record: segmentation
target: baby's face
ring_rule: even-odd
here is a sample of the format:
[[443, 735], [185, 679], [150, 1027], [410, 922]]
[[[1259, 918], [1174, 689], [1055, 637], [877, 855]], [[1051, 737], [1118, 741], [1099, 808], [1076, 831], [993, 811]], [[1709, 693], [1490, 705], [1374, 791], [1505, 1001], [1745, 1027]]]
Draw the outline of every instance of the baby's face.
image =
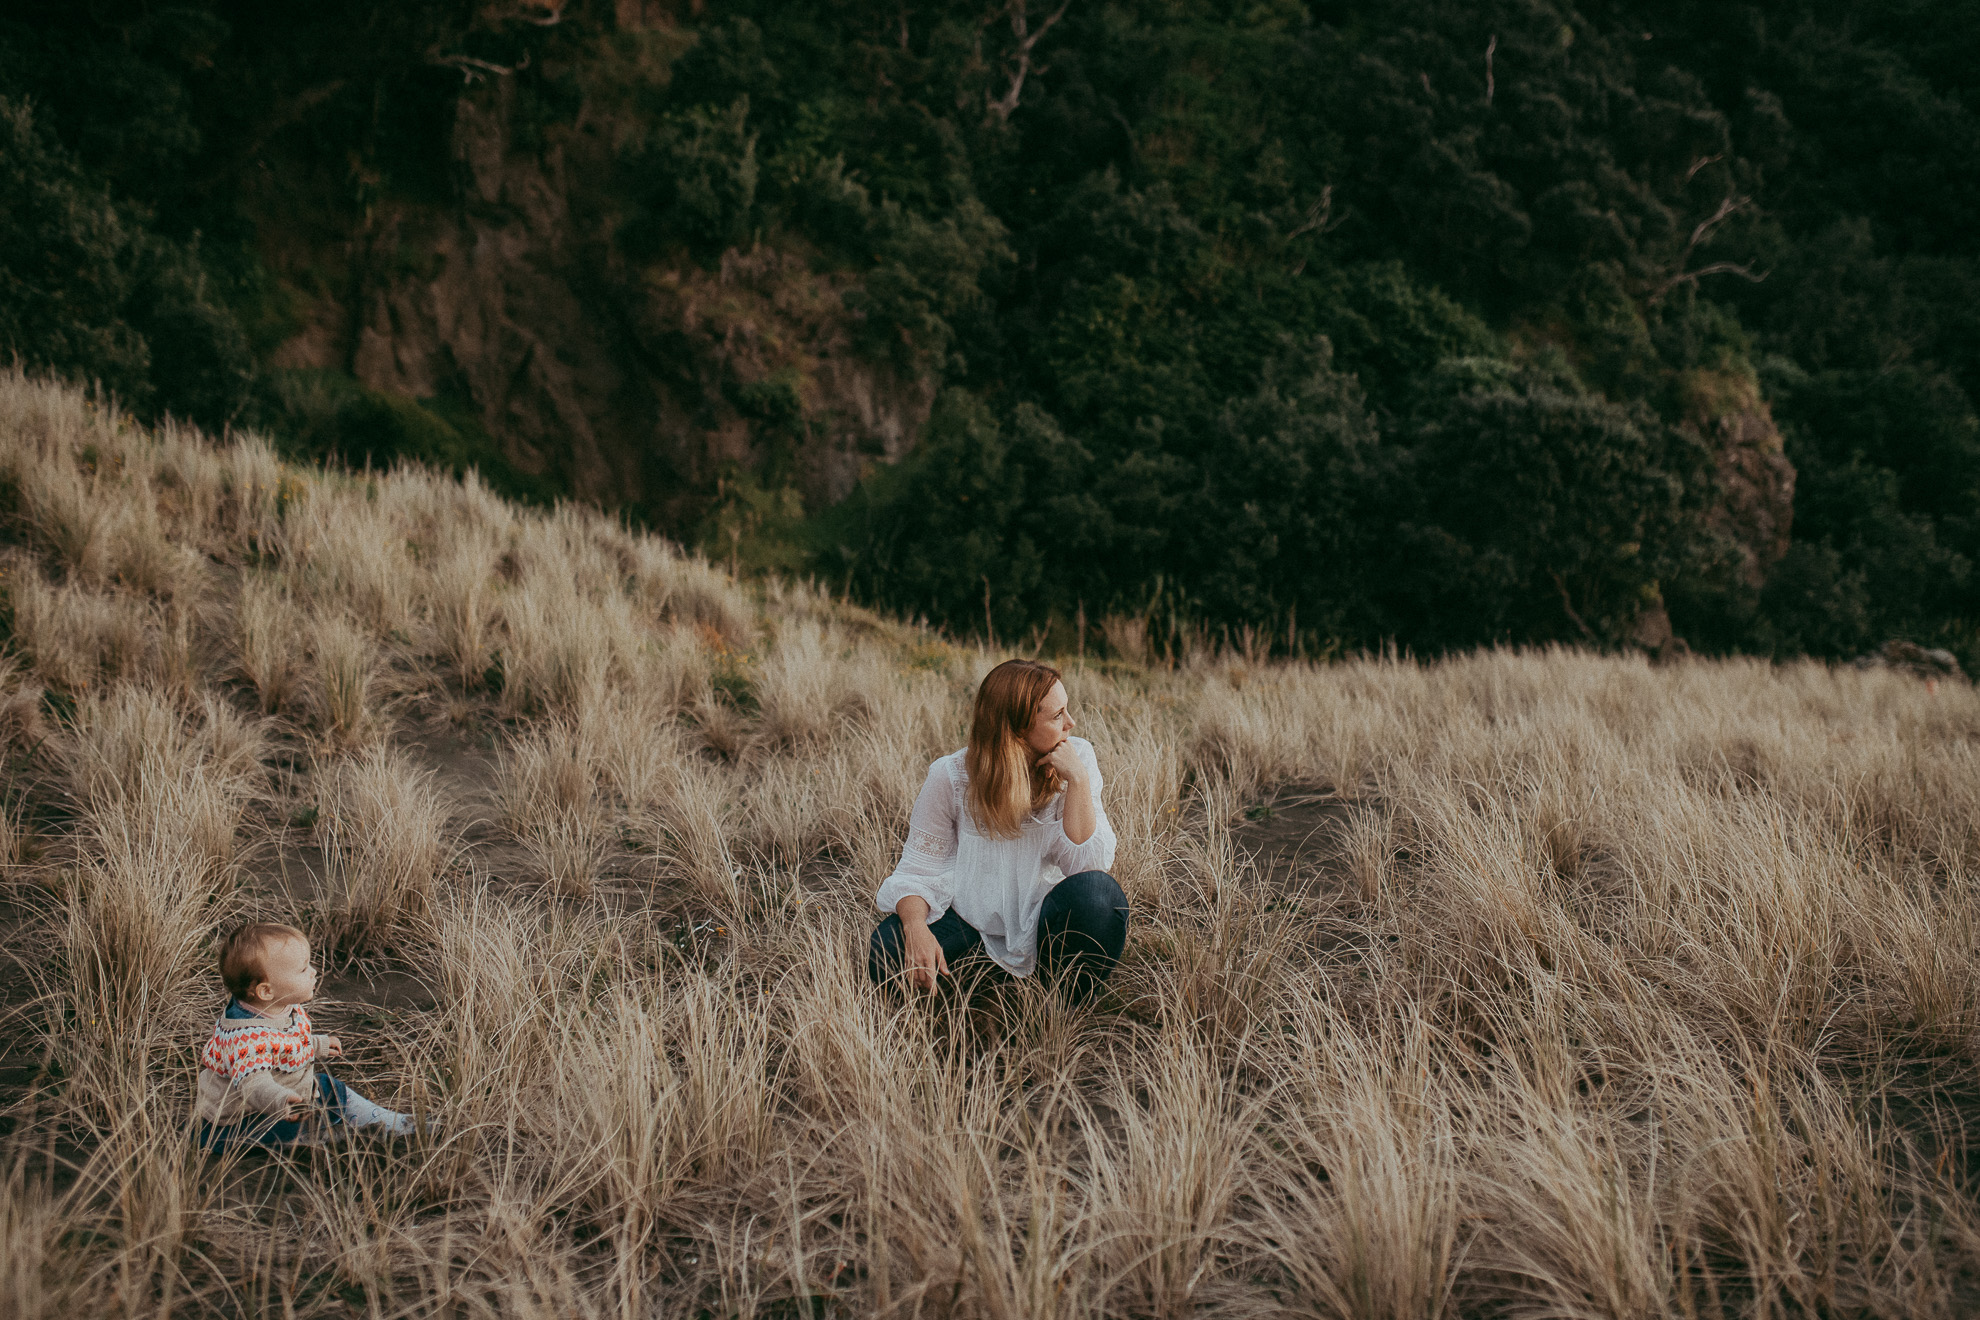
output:
[[255, 989], [256, 1004], [264, 1011], [278, 1011], [307, 1002], [313, 997], [317, 976], [308, 942], [298, 939], [288, 939], [268, 949], [265, 956], [264, 979]]

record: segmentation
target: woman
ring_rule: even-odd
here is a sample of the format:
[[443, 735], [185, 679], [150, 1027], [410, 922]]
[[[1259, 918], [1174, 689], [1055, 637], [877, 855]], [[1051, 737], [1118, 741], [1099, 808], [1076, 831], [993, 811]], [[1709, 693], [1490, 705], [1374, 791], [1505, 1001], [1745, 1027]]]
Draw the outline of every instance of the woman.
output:
[[1121, 889], [1105, 868], [1111, 865], [1117, 841], [1100, 802], [1102, 781], [1090, 742], [1069, 736], [1073, 726], [1060, 673], [1043, 663], [1012, 659], [991, 670], [977, 690], [968, 747], [934, 761], [913, 810], [909, 832], [897, 869], [878, 889], [877, 904], [887, 915], [870, 938], [869, 972], [876, 983], [904, 969], [910, 985], [931, 990], [957, 959], [978, 950], [1014, 976], [1027, 976], [1041, 968], [1081, 1000], [1109, 976], [1124, 947], [1129, 906]]

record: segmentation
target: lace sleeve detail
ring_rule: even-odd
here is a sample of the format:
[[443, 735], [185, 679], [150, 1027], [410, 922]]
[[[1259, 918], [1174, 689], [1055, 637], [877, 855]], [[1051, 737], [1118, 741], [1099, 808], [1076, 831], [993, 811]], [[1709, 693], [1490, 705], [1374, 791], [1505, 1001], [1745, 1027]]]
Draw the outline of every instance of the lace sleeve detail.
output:
[[911, 827], [903, 854], [904, 859], [911, 855], [918, 861], [934, 863], [948, 863], [953, 861], [957, 847], [953, 829], [946, 834], [933, 830]]
[[908, 833], [897, 867], [878, 890], [875, 901], [882, 912], [893, 912], [901, 898], [914, 895], [928, 902], [930, 923], [944, 915], [953, 899], [952, 870], [957, 851], [957, 816], [954, 787], [943, 761], [933, 763], [912, 811]]

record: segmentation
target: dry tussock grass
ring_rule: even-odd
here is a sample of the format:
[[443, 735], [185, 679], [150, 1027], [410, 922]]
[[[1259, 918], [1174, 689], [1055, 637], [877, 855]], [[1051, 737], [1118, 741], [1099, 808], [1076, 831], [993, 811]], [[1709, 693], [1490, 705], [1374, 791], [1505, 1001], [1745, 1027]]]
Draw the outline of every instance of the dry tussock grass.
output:
[[514, 838], [527, 850], [538, 872], [556, 894], [589, 897], [610, 845], [605, 812], [599, 800], [599, 736], [566, 721], [555, 720], [514, 740], [502, 758], [498, 786], [503, 821]]
[[327, 917], [324, 933], [331, 947], [349, 953], [371, 952], [429, 914], [443, 874], [450, 866], [458, 849], [446, 804], [434, 787], [432, 772], [421, 769], [405, 751], [375, 747], [324, 768], [317, 776], [320, 794], [317, 826], [326, 861]]
[[375, 700], [379, 674], [379, 652], [375, 640], [349, 616], [335, 612], [315, 616], [302, 634], [312, 663], [310, 705], [316, 728], [331, 746], [348, 748], [366, 745], [379, 733], [379, 716]]
[[[217, 448], [182, 430], [140, 431], [77, 393], [14, 378], [0, 384], [9, 633], [0, 707], [17, 792], [0, 805], [0, 868], [31, 914], [11, 943], [39, 979], [32, 1042], [54, 1065], [16, 1102], [0, 1184], [0, 1295], [9, 1314], [1179, 1316], [1959, 1315], [1972, 1311], [1980, 1237], [1972, 1184], [1980, 699], [1882, 674], [1730, 661], [1673, 668], [1562, 651], [1286, 667], [1199, 654], [1173, 671], [1137, 663], [1137, 621], [1112, 621], [1118, 660], [1070, 672], [1076, 715], [1099, 747], [1135, 920], [1125, 961], [1097, 1006], [1077, 1013], [1029, 982], [906, 1004], [865, 982], [871, 887], [889, 866], [927, 761], [957, 744], [970, 688], [996, 656], [953, 647], [783, 583], [752, 596], [706, 565], [579, 509], [529, 513], [421, 471], [360, 479], [288, 470], [250, 436]], [[393, 1009], [355, 1071], [369, 1094], [442, 1120], [432, 1139], [341, 1149], [261, 1175], [192, 1158], [184, 1138], [195, 1049], [215, 1006], [210, 938], [233, 913], [281, 906], [267, 862], [308, 779], [327, 871], [308, 907], [329, 943], [420, 975], [437, 1006]], [[1311, 799], [1326, 862], [1314, 875], [1269, 872], [1246, 851], [1243, 818], [1274, 794]], [[421, 742], [453, 724], [493, 748], [496, 843], [460, 843], [482, 787]], [[491, 880], [487, 849], [520, 847], [527, 875]]]

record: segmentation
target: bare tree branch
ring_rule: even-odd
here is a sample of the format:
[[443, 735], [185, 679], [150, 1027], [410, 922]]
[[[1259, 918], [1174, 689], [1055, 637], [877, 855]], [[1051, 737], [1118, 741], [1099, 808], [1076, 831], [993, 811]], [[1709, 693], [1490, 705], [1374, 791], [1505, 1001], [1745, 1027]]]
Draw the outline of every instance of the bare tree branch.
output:
[[[429, 65], [457, 69], [462, 73], [465, 85], [475, 83], [485, 76], [508, 76], [529, 67], [530, 57], [527, 50], [514, 65], [506, 65], [464, 54], [442, 54], [437, 45], [427, 50], [426, 59]], [[516, 11], [495, 20], [520, 22], [542, 27], [556, 26], [562, 23], [570, 0], [517, 0]]]
[[540, 26], [554, 26], [563, 22], [564, 12], [569, 0], [525, 0], [525, 11], [515, 16], [518, 20]]
[[1332, 198], [1332, 184], [1323, 185], [1320, 196], [1308, 209], [1302, 223], [1290, 231], [1285, 237], [1289, 240], [1310, 232], [1323, 232], [1330, 227]]
[[1697, 157], [1691, 164], [1684, 177], [1684, 184], [1688, 185], [1700, 170], [1723, 159], [1723, 155], [1719, 154]]
[[985, 27], [1008, 14], [1018, 45], [1011, 58], [1010, 86], [1002, 97], [993, 97], [986, 93], [987, 111], [1001, 122], [1006, 122], [1017, 107], [1025, 80], [1031, 72], [1045, 72], [1044, 65], [1033, 65], [1032, 53], [1039, 40], [1064, 16], [1072, 0], [1062, 0], [1058, 8], [1033, 31], [1029, 29], [1027, 0], [1007, 0], [1006, 6], [984, 22]]
[[[1308, 207], [1302, 222], [1286, 233], [1282, 243], [1289, 245], [1293, 240], [1310, 233], [1325, 234], [1343, 221], [1332, 217], [1332, 184], [1323, 185], [1319, 198]], [[1307, 260], [1302, 256], [1288, 273], [1295, 277], [1302, 273]]]
[[[1692, 252], [1709, 235], [1710, 231], [1734, 214], [1748, 206], [1751, 199], [1728, 194], [1721, 202], [1714, 214], [1701, 222], [1695, 227], [1685, 248], [1684, 257], [1688, 258]], [[1681, 258], [1680, 267], [1684, 264]]]
[[[1723, 199], [1713, 214], [1696, 225], [1676, 263], [1674, 272], [1659, 283], [1649, 294], [1648, 304], [1655, 305], [1681, 284], [1690, 284], [1695, 287], [1701, 277], [1718, 274], [1735, 274], [1756, 283], [1766, 279], [1766, 273], [1754, 274], [1750, 263], [1724, 261], [1711, 263], [1694, 270], [1686, 270], [1693, 254], [1709, 237], [1713, 230], [1733, 215], [1750, 205], [1750, 198], [1729, 193]], [[1692, 174], [1710, 159], [1694, 163]]]
[[1724, 273], [1738, 274], [1753, 282], [1762, 282], [1766, 277], [1766, 273], [1754, 274], [1751, 269], [1751, 263], [1738, 263], [1726, 261], [1711, 263], [1687, 274], [1682, 278], [1693, 281], [1702, 276]]
[[1549, 573], [1558, 590], [1565, 613], [1586, 640], [1592, 643], [1599, 641], [1597, 635], [1573, 607], [1567, 586], [1562, 575], [1556, 572]]
[[529, 56], [527, 51], [516, 64], [507, 66], [463, 54], [446, 55], [432, 54], [428, 55], [428, 64], [457, 69], [463, 74], [464, 84], [471, 84], [478, 81], [485, 75], [504, 76], [511, 75], [529, 66]]
[[1649, 301], [1652, 305], [1660, 301], [1679, 285], [1688, 284], [1695, 285], [1701, 277], [1718, 274], [1736, 274], [1750, 282], [1758, 283], [1767, 279], [1767, 272], [1755, 273], [1749, 263], [1715, 262], [1693, 271], [1682, 271], [1667, 278], [1650, 295]]
[[1485, 78], [1486, 86], [1485, 103], [1488, 108], [1492, 105], [1495, 91], [1494, 70], [1493, 64], [1497, 41], [1495, 33], [1490, 36], [1485, 54]]

